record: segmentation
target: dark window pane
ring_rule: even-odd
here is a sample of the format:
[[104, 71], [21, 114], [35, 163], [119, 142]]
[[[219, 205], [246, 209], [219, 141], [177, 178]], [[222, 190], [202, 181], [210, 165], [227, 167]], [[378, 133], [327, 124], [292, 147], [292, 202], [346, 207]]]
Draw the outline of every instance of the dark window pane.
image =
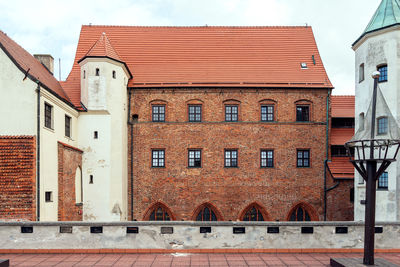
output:
[[380, 82], [384, 82], [388, 80], [388, 69], [387, 65], [379, 66], [377, 70], [381, 73], [380, 74], [378, 81]]
[[211, 221], [217, 221], [217, 218], [214, 212], [214, 211], [211, 210]]
[[305, 221], [311, 221], [311, 219], [307, 211], [305, 211]]
[[207, 206], [204, 210], [203, 217], [204, 215], [204, 219], [202, 220], [206, 221], [210, 221], [210, 211], [208, 207]]
[[150, 220], [153, 221], [155, 220], [155, 211], [154, 209], [150, 216]]
[[298, 208], [297, 213], [297, 221], [303, 221], [303, 209], [302, 208]]
[[198, 214], [196, 218], [196, 221], [202, 221], [203, 219], [203, 211], [201, 210]]
[[296, 109], [296, 121], [309, 121], [309, 106], [297, 106]]

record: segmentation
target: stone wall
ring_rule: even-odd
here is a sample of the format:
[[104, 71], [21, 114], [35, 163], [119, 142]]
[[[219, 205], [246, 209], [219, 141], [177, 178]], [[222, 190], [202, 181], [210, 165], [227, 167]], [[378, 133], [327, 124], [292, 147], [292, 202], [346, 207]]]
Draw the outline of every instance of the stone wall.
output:
[[[81, 201], [77, 204], [77, 197], [76, 195], [77, 191], [81, 193], [83, 190], [77, 190], [76, 185], [76, 175], [77, 169], [80, 173], [82, 162], [82, 151], [66, 144], [58, 142], [58, 221], [82, 221], [82, 198], [80, 197]], [[82, 188], [82, 181], [80, 181], [80, 185]]]
[[[273, 248], [277, 249], [342, 248], [350, 249], [363, 247], [364, 224], [355, 222], [311, 222], [307, 223], [273, 222], [261, 222], [257, 223], [241, 222], [134, 222], [126, 223], [118, 222], [112, 223], [58, 222], [6, 223], [2, 222], [0, 226], [0, 249], [7, 249], [157, 249], [250, 249], [254, 248], [264, 249]], [[389, 223], [380, 222], [375, 237], [375, 247], [381, 249], [400, 249], [400, 223]]]
[[[312, 220], [321, 220], [323, 216], [323, 184], [324, 162], [326, 154], [326, 98], [329, 90], [313, 89], [254, 89], [250, 88], [232, 89], [195, 89], [164, 89], [132, 90], [131, 115], [138, 115], [138, 119], [133, 126], [133, 159], [134, 209], [133, 220], [147, 220], [149, 214], [155, 206], [161, 206], [170, 212], [174, 220], [193, 220], [199, 207], [206, 203], [213, 209], [219, 220], [232, 221], [241, 220], [246, 210], [253, 204], [257, 206], [267, 221], [286, 221], [295, 206], [300, 205], [306, 209]], [[297, 149], [310, 149], [312, 165], [308, 168], [296, 168]], [[165, 168], [151, 168], [151, 149], [165, 149]], [[238, 149], [238, 168], [224, 168], [224, 149]], [[274, 168], [260, 168], [260, 149], [272, 149], [274, 153]], [[200, 149], [202, 154], [202, 168], [188, 168], [188, 149]], [[310, 106], [310, 122], [296, 122], [296, 103], [306, 104]], [[188, 104], [202, 105], [202, 122], [198, 123], [188, 122]], [[152, 108], [154, 104], [164, 104], [166, 108], [166, 122], [152, 122]], [[261, 104], [273, 104], [275, 109], [274, 122], [261, 122]], [[225, 122], [225, 104], [235, 104], [239, 106], [238, 122]], [[130, 202], [130, 183], [128, 189]]]
[[26, 220], [31, 221], [36, 220], [36, 144], [35, 137], [31, 136], [0, 136], [0, 221]]

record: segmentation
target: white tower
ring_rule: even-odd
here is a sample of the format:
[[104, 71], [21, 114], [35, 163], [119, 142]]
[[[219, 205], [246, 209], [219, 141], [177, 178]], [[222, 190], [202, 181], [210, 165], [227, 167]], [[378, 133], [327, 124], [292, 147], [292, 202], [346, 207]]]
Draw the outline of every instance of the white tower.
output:
[[[379, 79], [379, 87], [382, 92], [383, 98], [391, 112], [398, 125], [400, 121], [400, 25], [400, 0], [383, 0], [363, 33], [352, 46], [355, 53], [356, 82], [355, 103], [355, 112], [356, 132], [367, 123], [364, 119], [366, 115], [372, 94], [373, 86], [373, 80], [370, 75], [375, 71], [380, 71], [381, 75]], [[380, 178], [377, 185], [376, 204], [376, 221], [400, 221], [400, 159], [398, 158], [396, 162], [392, 163], [384, 174]], [[365, 205], [361, 204], [361, 200], [365, 200], [365, 184], [360, 176], [356, 171], [355, 180], [355, 203], [354, 217], [355, 221], [364, 220]], [[382, 114], [377, 117], [376, 123], [378, 138], [381, 132], [382, 135], [396, 125], [390, 125], [386, 116], [391, 116]], [[377, 106], [377, 115], [381, 112]]]
[[104, 32], [99, 39], [82, 59], [78, 62], [81, 68], [81, 101], [87, 112], [80, 112], [79, 123], [79, 147], [84, 151], [82, 171], [84, 184], [83, 200], [84, 206], [83, 210], [84, 220], [111, 221], [127, 221], [127, 109], [127, 82], [132, 77], [127, 67], [122, 61]]

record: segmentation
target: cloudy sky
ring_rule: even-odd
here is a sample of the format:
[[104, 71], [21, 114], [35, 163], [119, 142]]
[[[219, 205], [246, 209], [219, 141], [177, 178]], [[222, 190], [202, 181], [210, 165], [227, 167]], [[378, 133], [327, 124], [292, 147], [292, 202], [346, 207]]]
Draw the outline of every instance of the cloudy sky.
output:
[[216, 26], [220, 25], [227, 26], [231, 25], [240, 26], [303, 25], [307, 24], [312, 26], [324, 65], [332, 82], [335, 87], [334, 94], [354, 94], [354, 53], [350, 46], [362, 33], [379, 4], [381, 0], [116, 0], [112, 1], [108, 0], [14, 0], [10, 1], [0, 0], [0, 29], [6, 33], [23, 47], [31, 53], [50, 53], [55, 59], [55, 72], [58, 79], [58, 59], [61, 58], [61, 79], [65, 80], [72, 66], [81, 26], [83, 24], [138, 25], [161, 26]]

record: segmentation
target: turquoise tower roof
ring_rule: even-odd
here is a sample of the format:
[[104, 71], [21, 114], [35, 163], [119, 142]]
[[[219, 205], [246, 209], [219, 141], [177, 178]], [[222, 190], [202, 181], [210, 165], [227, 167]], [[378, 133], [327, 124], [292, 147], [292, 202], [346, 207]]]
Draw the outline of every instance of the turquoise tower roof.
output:
[[353, 45], [359, 41], [365, 34], [395, 25], [400, 23], [400, 0], [382, 0], [382, 1], [363, 33], [357, 40]]

